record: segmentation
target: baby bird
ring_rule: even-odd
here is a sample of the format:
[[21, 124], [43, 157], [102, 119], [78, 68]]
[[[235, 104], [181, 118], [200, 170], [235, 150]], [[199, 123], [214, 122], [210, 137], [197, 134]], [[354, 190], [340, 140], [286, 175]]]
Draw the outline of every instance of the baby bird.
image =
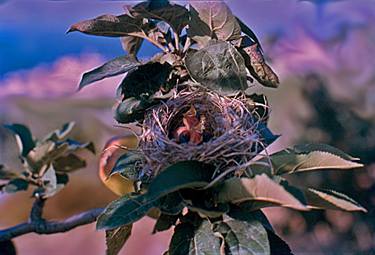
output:
[[180, 143], [190, 143], [196, 145], [198, 145], [203, 142], [203, 118], [201, 118], [197, 112], [194, 106], [190, 106], [192, 107], [183, 115], [183, 126], [179, 127], [176, 131], [174, 136], [176, 140]]

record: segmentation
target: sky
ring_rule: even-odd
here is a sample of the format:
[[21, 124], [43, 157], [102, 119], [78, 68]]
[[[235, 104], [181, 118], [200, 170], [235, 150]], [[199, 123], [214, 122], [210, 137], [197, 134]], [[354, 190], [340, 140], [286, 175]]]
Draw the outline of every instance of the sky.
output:
[[[106, 60], [124, 53], [117, 38], [108, 38], [89, 36], [77, 33], [65, 34], [70, 25], [81, 20], [95, 17], [105, 13], [122, 14], [123, 4], [132, 4], [137, 1], [97, 0], [0, 0], [0, 79], [4, 77], [11, 72], [28, 69], [41, 64], [48, 65], [62, 56], [69, 55], [79, 55], [93, 53], [101, 54]], [[265, 33], [282, 33], [288, 25], [293, 22], [299, 12], [313, 18], [313, 13], [316, 8], [312, 3], [304, 1], [296, 4], [297, 0], [228, 0], [228, 4], [238, 16], [248, 21], [259, 31], [258, 35], [262, 37]], [[150, 56], [157, 50], [150, 45], [146, 45], [141, 56]], [[266, 13], [260, 15], [260, 10]]]
[[[367, 31], [375, 20], [375, 1], [371, 0], [321, 0], [317, 1], [281, 0], [227, 0], [227, 4], [231, 7], [232, 11], [253, 29], [263, 43], [267, 57], [286, 66], [286, 62], [283, 58], [287, 53], [289, 58], [294, 60], [286, 69], [290, 70], [314, 68], [320, 71], [328, 62], [328, 67], [334, 69], [351, 63], [354, 68], [358, 67], [358, 61], [365, 59], [366, 68], [372, 64], [373, 49], [367, 49], [371, 43], [375, 42], [373, 31]], [[72, 84], [78, 81], [84, 68], [93, 68], [105, 61], [126, 53], [122, 49], [118, 38], [91, 36], [78, 33], [65, 34], [71, 24], [85, 19], [89, 19], [107, 13], [120, 15], [123, 11], [123, 5], [136, 3], [138, 1], [96, 0], [0, 0], [0, 86], [16, 87], [10, 83], [16, 76], [17, 86], [22, 86], [22, 80], [33, 78], [38, 74], [40, 79], [44, 79], [40, 69], [47, 73], [56, 70], [60, 78], [63, 75], [72, 77], [73, 73], [69, 74], [69, 67], [62, 68], [68, 57], [76, 68]], [[153, 46], [145, 43], [139, 57], [147, 57], [152, 55], [158, 50]], [[350, 52], [340, 52], [341, 44], [348, 43], [349, 39], [359, 41], [350, 43], [352, 49], [344, 48]], [[346, 63], [339, 60], [344, 53], [356, 61], [350, 60]], [[366, 38], [362, 35], [357, 39], [356, 31], [369, 32]], [[272, 44], [266, 41], [276, 41], [276, 47], [270, 48]], [[338, 41], [339, 47], [330, 47]], [[366, 45], [360, 45], [360, 41], [365, 41]], [[36, 80], [31, 83], [36, 84], [40, 81]], [[372, 75], [370, 68], [367, 75]], [[79, 65], [82, 61], [86, 62]], [[359, 47], [355, 48], [357, 43]]]

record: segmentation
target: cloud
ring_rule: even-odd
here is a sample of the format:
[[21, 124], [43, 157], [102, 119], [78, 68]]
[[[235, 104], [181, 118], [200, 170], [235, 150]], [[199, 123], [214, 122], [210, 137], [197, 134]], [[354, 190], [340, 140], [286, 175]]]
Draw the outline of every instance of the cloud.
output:
[[28, 70], [21, 71], [10, 73], [2, 80], [0, 80], [0, 98], [15, 96], [26, 96], [32, 98], [52, 98], [61, 97], [88, 98], [107, 97], [114, 98], [115, 94], [115, 90], [121, 79], [121, 77], [110, 78], [96, 83], [86, 88], [79, 92], [76, 92], [78, 84], [82, 74], [86, 71], [94, 68], [102, 64], [106, 61], [99, 55], [90, 54], [77, 57], [69, 56], [62, 57], [49, 66], [45, 65], [40, 65]]

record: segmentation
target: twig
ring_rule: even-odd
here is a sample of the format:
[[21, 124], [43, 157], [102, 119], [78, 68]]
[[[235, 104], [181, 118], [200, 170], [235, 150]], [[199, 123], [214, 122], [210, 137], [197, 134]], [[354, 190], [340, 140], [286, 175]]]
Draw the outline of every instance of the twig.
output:
[[10, 239], [29, 233], [45, 234], [49, 234], [60, 233], [68, 231], [79, 226], [89, 224], [95, 221], [99, 215], [103, 212], [104, 208], [98, 208], [87, 211], [73, 216], [61, 221], [48, 221], [42, 218], [43, 208], [44, 208], [45, 200], [41, 198], [37, 198], [34, 203], [31, 210], [30, 216], [28, 221], [6, 229], [0, 230], [0, 241], [10, 240]]

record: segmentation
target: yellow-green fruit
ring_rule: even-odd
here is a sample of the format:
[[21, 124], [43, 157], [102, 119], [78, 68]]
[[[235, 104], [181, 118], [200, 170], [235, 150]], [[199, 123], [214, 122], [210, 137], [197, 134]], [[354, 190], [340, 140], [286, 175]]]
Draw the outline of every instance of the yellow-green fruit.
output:
[[99, 176], [101, 180], [111, 191], [120, 196], [134, 191], [134, 183], [130, 180], [117, 173], [110, 175], [110, 173], [119, 157], [124, 154], [128, 150], [125, 148], [133, 149], [138, 146], [138, 138], [134, 135], [129, 135], [127, 136], [115, 137], [108, 141], [103, 150], [102, 154], [100, 158], [99, 169]]

